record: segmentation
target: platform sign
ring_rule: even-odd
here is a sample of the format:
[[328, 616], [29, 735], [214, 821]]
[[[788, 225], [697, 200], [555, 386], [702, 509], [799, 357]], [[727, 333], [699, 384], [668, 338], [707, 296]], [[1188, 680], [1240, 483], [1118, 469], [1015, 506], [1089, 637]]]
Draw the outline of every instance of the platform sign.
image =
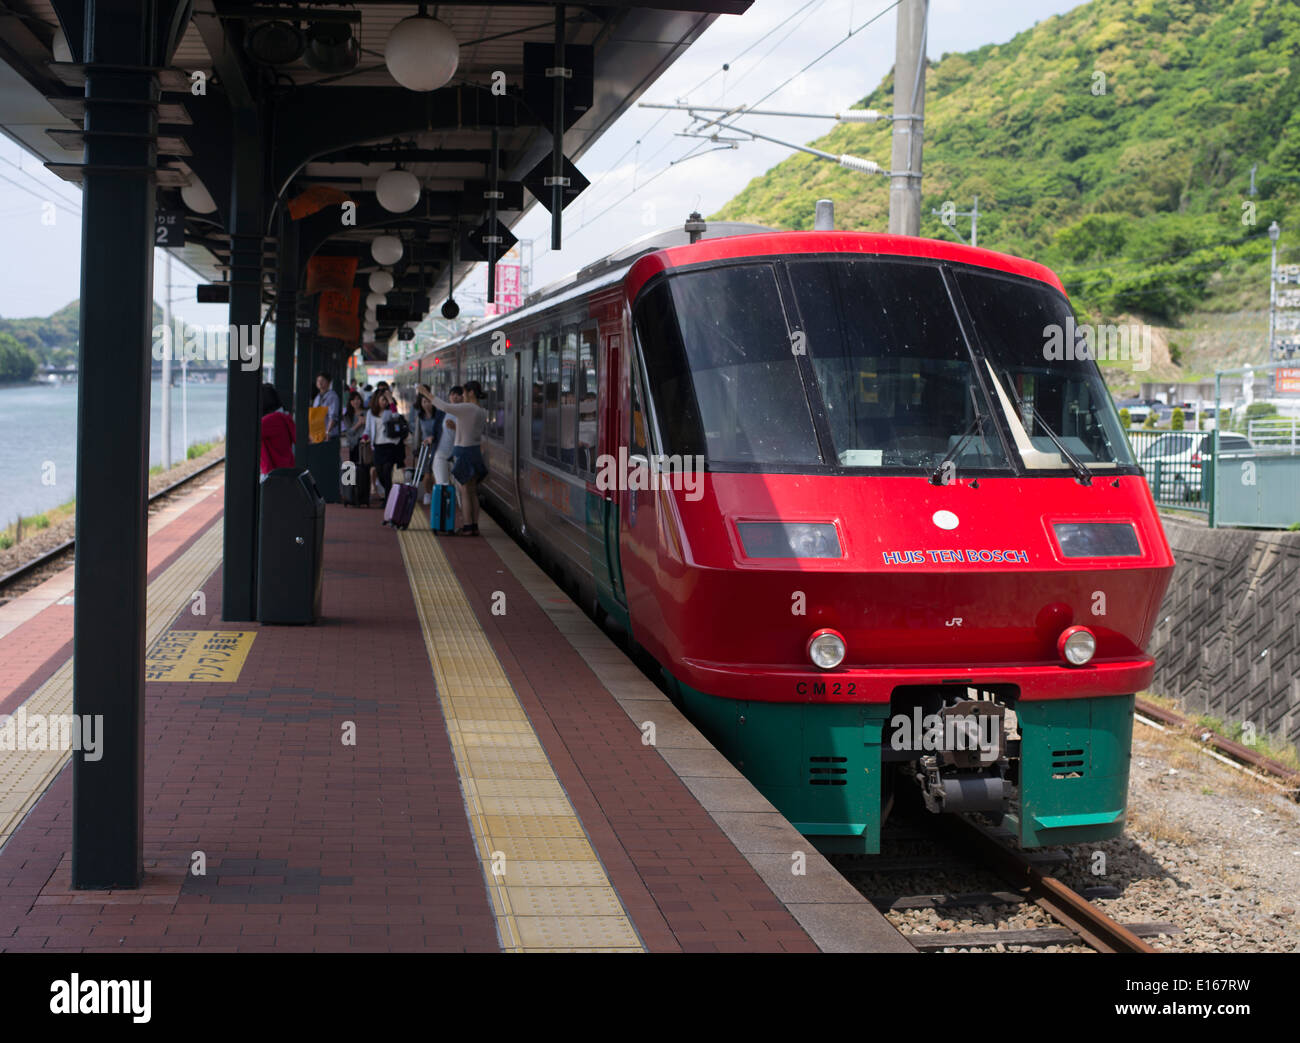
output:
[[182, 683], [203, 682], [232, 682], [237, 681], [257, 632], [228, 630], [190, 631], [172, 630], [163, 634], [146, 653], [146, 682]]
[[489, 316], [505, 314], [518, 308], [522, 302], [521, 264], [517, 246], [505, 254], [495, 268], [495, 302], [485, 305], [485, 315]]
[[155, 220], [155, 247], [182, 247], [186, 244], [185, 235], [184, 212], [176, 210], [157, 209]]
[[1275, 393], [1281, 395], [1300, 395], [1300, 368], [1280, 368], [1275, 371]]

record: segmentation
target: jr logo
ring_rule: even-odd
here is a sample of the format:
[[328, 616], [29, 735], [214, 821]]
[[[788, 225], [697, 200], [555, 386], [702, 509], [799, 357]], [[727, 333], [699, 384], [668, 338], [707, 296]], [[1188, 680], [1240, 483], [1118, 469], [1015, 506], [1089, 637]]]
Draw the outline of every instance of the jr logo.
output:
[[960, 627], [963, 621], [962, 617], [954, 617], [944, 623], [945, 627]]

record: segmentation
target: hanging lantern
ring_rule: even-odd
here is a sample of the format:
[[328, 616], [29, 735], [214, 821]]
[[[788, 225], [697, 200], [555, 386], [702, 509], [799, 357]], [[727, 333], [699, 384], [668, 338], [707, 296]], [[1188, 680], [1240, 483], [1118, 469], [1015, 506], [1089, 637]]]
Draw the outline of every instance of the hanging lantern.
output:
[[371, 254], [375, 261], [381, 265], [388, 266], [396, 264], [401, 258], [403, 254], [403, 246], [400, 238], [394, 235], [383, 235], [375, 238], [371, 244]]
[[372, 292], [367, 295], [366, 301], [367, 307], [375, 307], [385, 305], [387, 302], [386, 295], [376, 292]]
[[384, 56], [387, 67], [394, 80], [402, 86], [414, 91], [427, 92], [441, 87], [448, 83], [457, 70], [459, 58], [459, 44], [451, 30], [441, 21], [422, 15], [416, 15], [399, 22], [392, 30], [385, 45]]
[[421, 193], [421, 186], [417, 177], [409, 171], [396, 167], [385, 172], [378, 177], [375, 189], [378, 202], [386, 210], [393, 213], [404, 213], [413, 208], [419, 201]]
[[394, 279], [391, 273], [385, 270], [381, 269], [370, 274], [368, 281], [369, 289], [377, 293], [386, 294], [392, 290], [394, 285]]

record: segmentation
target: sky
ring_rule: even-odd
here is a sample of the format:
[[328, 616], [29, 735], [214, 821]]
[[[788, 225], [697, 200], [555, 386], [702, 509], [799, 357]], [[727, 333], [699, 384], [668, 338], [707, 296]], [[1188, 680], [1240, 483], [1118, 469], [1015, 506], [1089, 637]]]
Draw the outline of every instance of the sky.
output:
[[[721, 16], [642, 98], [644, 102], [742, 105], [831, 114], [849, 107], [876, 87], [892, 66], [897, 18], [892, 9], [864, 28], [891, 0], [756, 0], [744, 16]], [[536, 205], [513, 228], [520, 241], [534, 240], [532, 289], [542, 286], [654, 230], [683, 224], [692, 208], [706, 215], [717, 211], [752, 179], [791, 154], [786, 147], [762, 142], [746, 143], [731, 151], [679, 135], [690, 123], [686, 113], [631, 108], [577, 163], [592, 185], [565, 210], [563, 249], [549, 250], [549, 212]], [[0, 138], [0, 240], [9, 258], [22, 257], [22, 264], [9, 264], [0, 285], [0, 317], [46, 316], [78, 297], [81, 259], [79, 189], [46, 172], [39, 160], [6, 138]], [[1003, 42], [1042, 19], [1077, 7], [1080, 0], [931, 0], [926, 54], [936, 62], [943, 54]], [[195, 303], [196, 274], [173, 265], [173, 309], [192, 324], [224, 323], [226, 307]], [[824, 134], [835, 124], [829, 120], [745, 117], [744, 125], [764, 134], [803, 144]], [[469, 313], [484, 295], [486, 266], [468, 276], [456, 294]], [[155, 260], [155, 299], [161, 302], [166, 294], [160, 254]], [[888, 192], [887, 178], [864, 175], [864, 191]], [[837, 42], [836, 50], [800, 72]], [[887, 166], [889, 156], [865, 156]], [[695, 148], [699, 154], [678, 163]], [[789, 78], [789, 84], [763, 98]]]

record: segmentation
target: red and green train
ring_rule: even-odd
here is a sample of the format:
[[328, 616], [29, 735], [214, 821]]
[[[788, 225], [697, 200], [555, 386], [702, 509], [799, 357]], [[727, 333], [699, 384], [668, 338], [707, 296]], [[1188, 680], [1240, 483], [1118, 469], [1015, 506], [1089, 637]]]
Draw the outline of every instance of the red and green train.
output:
[[693, 245], [683, 233], [633, 245], [412, 362], [399, 375], [400, 386], [480, 381], [487, 394], [485, 502], [502, 524], [537, 552], [586, 607], [617, 624], [661, 670], [663, 683], [707, 736], [790, 821], [824, 850], [874, 852], [898, 785], [915, 783], [931, 811], [1001, 815], [1025, 846], [1098, 841], [1124, 829], [1134, 694], [1150, 683], [1155, 663], [1145, 650], [1174, 563], [1146, 482], [1132, 455], [1098, 368], [1083, 345], [1061, 352], [1060, 331], [1076, 327], [1060, 281], [1046, 267], [1010, 256], [926, 239], [843, 232], [777, 232], [717, 224]]

